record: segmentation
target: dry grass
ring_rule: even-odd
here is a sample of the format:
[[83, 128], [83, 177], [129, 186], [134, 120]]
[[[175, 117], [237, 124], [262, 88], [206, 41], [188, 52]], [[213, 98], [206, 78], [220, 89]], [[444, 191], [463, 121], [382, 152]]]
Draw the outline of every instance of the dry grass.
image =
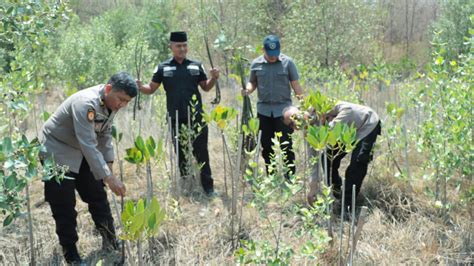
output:
[[[388, 167], [384, 156], [379, 156], [372, 165], [363, 187], [359, 203], [369, 207], [368, 221], [364, 227], [355, 256], [355, 265], [436, 264], [450, 265], [474, 263], [474, 245], [471, 237], [473, 226], [469, 214], [473, 210], [459, 208], [451, 212], [448, 222], [440, 218], [432, 200], [423, 193], [423, 187], [428, 184], [420, 178], [413, 178], [413, 182], [395, 179], [393, 167]], [[230, 201], [224, 194], [222, 144], [217, 131], [211, 127], [209, 142], [212, 169], [216, 187], [221, 195], [211, 200], [203, 195], [197, 181], [189, 180], [190, 186], [195, 188], [187, 196], [181, 197], [177, 208], [173, 205], [167, 189], [168, 177], [161, 162], [153, 168], [154, 183], [158, 185], [155, 190], [160, 201], [167, 211], [169, 218], [162, 227], [159, 235], [152, 244], [154, 255], [150, 258], [148, 251], [148, 243], [144, 243], [147, 264], [180, 265], [226, 265], [235, 264], [234, 252], [231, 248], [229, 211]], [[33, 213], [36, 251], [39, 263], [57, 265], [63, 263], [51, 213], [48, 204], [43, 202], [43, 187], [41, 181], [35, 181], [32, 185]], [[13, 225], [0, 229], [0, 264], [28, 264], [29, 258], [26, 219], [18, 219]], [[120, 257], [120, 253], [108, 254], [99, 251], [101, 245], [100, 236], [94, 231], [93, 224], [85, 204], [77, 198], [79, 240], [78, 245], [80, 252], [92, 264], [103, 258], [108, 265]], [[264, 220], [260, 218], [256, 210], [244, 205], [241, 237], [256, 240], [272, 240]], [[128, 191], [127, 199], [137, 199], [144, 196], [146, 189], [146, 180], [135, 166], [125, 163], [125, 181]], [[125, 113], [120, 114], [118, 124], [125, 135], [121, 150], [131, 145], [138, 123], [131, 120], [131, 106]], [[148, 110], [146, 105], [140, 116], [143, 135], [164, 136], [158, 124], [153, 118], [156, 114], [156, 110]], [[290, 217], [282, 232], [284, 242], [297, 249], [304, 241], [295, 237], [294, 231], [298, 224]], [[332, 245], [328, 245], [318, 264], [337, 264], [337, 238]], [[236, 105], [232, 92], [223, 91], [223, 104]], [[414, 163], [413, 177], [422, 176], [423, 169]], [[296, 259], [293, 264], [310, 265], [315, 263]], [[298, 157], [303, 153], [300, 139], [296, 148]], [[213, 93], [204, 94], [204, 101], [209, 102], [213, 97]], [[251, 198], [251, 193], [247, 188], [245, 198], [247, 204]], [[277, 208], [269, 208], [271, 215], [278, 215]], [[50, 105], [57, 106], [57, 101], [48, 99]], [[345, 223], [345, 240], [350, 226]], [[302, 202], [302, 196], [294, 199], [295, 202]], [[133, 244], [132, 254], [137, 254]], [[297, 157], [300, 165], [302, 158]]]

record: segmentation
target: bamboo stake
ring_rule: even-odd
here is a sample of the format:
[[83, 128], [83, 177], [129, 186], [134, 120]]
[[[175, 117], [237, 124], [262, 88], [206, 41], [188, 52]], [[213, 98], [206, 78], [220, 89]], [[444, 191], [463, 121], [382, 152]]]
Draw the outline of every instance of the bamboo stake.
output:
[[235, 217], [237, 210], [237, 205], [236, 207], [237, 202], [236, 193], [237, 193], [236, 188], [236, 180], [240, 175], [240, 166], [242, 154], [242, 135], [239, 136], [238, 148], [239, 146], [237, 157], [237, 163], [234, 169], [236, 174], [232, 176], [232, 198], [231, 219], [231, 232], [232, 248], [234, 251], [236, 247], [234, 239], [235, 231], [234, 229]]
[[351, 205], [352, 210], [351, 229], [351, 249], [350, 254], [349, 265], [352, 266], [353, 264], [354, 247], [353, 242], [354, 244], [354, 234], [355, 216], [355, 211], [356, 193], [356, 187], [357, 186], [353, 185], [352, 190], [352, 207]]
[[355, 232], [352, 244], [353, 246], [354, 254], [355, 252], [358, 240], [360, 237], [363, 227], [367, 220], [367, 216], [368, 208], [365, 206], [364, 205], [361, 209], [361, 211], [358, 220], [356, 232]]
[[179, 180], [180, 176], [180, 167], [179, 162], [180, 164], [179, 155], [179, 127], [178, 114], [178, 110], [176, 110], [175, 125], [176, 134], [175, 135], [176, 151], [175, 170], [176, 168], [175, 174], [175, 178], [177, 186], [177, 193], [179, 196], [180, 192]]
[[167, 117], [168, 123], [168, 130], [169, 142], [169, 144], [167, 139], [167, 142], [169, 155], [170, 163], [170, 178], [171, 186], [173, 197], [177, 198], [176, 190], [175, 177], [174, 170], [175, 172], [174, 163], [174, 154], [172, 150], [173, 142], [173, 140], [172, 135], [173, 137], [172, 130], [171, 118], [168, 113]]
[[343, 265], [343, 258], [342, 245], [343, 241], [344, 221], [345, 201], [345, 191], [346, 181], [345, 177], [343, 178], [342, 179], [341, 208], [340, 224], [339, 237], [340, 241], [339, 242], [339, 265]]
[[225, 144], [224, 134], [222, 130], [221, 129], [221, 134], [223, 149], [223, 157], [224, 175], [224, 184], [225, 194], [227, 198], [228, 196], [227, 177], [226, 165], [226, 161]]
[[[307, 184], [306, 179], [308, 164], [308, 144], [306, 140], [305, 139], [306, 131], [304, 128], [302, 131], [303, 137], [304, 149], [304, 153], [303, 172], [303, 190], [302, 188], [303, 195], [303, 199], [304, 199], [306, 194], [307, 188]], [[296, 174], [295, 172], [294, 174]]]
[[[329, 174], [327, 168], [328, 170], [327, 159], [327, 150], [325, 149], [323, 153], [324, 163], [323, 161], [324, 167], [324, 173], [326, 181], [325, 180], [327, 187], [328, 187], [332, 186], [331, 185]], [[331, 217], [328, 221], [328, 235], [332, 238], [333, 238], [332, 221], [332, 219]], [[331, 206], [328, 206], [327, 209], [327, 213], [332, 217], [331, 210], [332, 210]]]
[[259, 130], [257, 140], [257, 144], [255, 156], [254, 161], [255, 159], [256, 165], [256, 171], [254, 173], [254, 179], [256, 179], [258, 174], [259, 166], [259, 157], [261, 142], [261, 138], [262, 132], [263, 131]]
[[[243, 208], [244, 202], [244, 198], [246, 186], [246, 184], [245, 180], [242, 182], [243, 186], [242, 195], [241, 199], [240, 212], [239, 223], [238, 232], [239, 236], [241, 231], [242, 226]], [[255, 161], [259, 160], [258, 159], [258, 153], [260, 144], [261, 132], [260, 130], [257, 139], [257, 145], [255, 149], [256, 153], [255, 157]], [[255, 179], [258, 173], [258, 167], [257, 167], [254, 172], [254, 177]], [[237, 238], [240, 239], [240, 237]]]
[[[120, 215], [117, 202], [114, 194], [112, 193], [111, 192], [112, 197], [112, 201], [114, 206], [114, 210], [116, 211], [117, 219], [121, 228], [123, 228], [123, 224], [121, 219], [121, 215]], [[128, 242], [124, 240], [125, 246], [126, 246], [126, 250], [130, 259], [131, 259], [131, 249]]]
[[151, 171], [151, 164], [149, 160], [146, 161], [146, 166], [147, 184], [147, 199], [150, 203], [153, 196], [153, 185]]
[[31, 204], [29, 188], [29, 184], [27, 184], [26, 187], [26, 194], [27, 206], [28, 226], [29, 237], [30, 247], [30, 254], [31, 258], [30, 265], [34, 266], [35, 265], [36, 265], [35, 251], [34, 244], [34, 239], [33, 228], [31, 210]]

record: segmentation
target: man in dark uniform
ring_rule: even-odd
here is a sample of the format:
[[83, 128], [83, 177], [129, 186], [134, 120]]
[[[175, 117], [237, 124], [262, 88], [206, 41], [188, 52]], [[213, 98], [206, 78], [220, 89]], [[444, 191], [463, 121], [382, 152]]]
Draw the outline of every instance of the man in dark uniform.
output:
[[103, 249], [118, 249], [111, 212], [104, 186], [104, 182], [117, 195], [123, 196], [126, 190], [123, 184], [112, 172], [112, 166], [114, 159], [114, 152], [112, 144], [112, 123], [117, 111], [126, 106], [131, 99], [136, 96], [138, 89], [134, 79], [129, 74], [122, 72], [112, 76], [106, 85], [99, 85], [79, 91], [65, 100], [43, 126], [40, 139], [47, 151], [41, 154], [42, 158], [52, 157], [58, 165], [67, 166], [69, 170], [65, 178], [59, 183], [52, 179], [45, 182], [45, 199], [50, 205], [56, 225], [56, 232], [63, 250], [65, 259], [68, 263], [74, 264], [83, 262], [76, 247], [78, 237], [76, 229], [76, 221], [77, 213], [75, 209], [76, 198], [74, 190], [77, 190], [82, 200], [87, 203], [93, 220], [103, 239]]
[[[188, 110], [195, 109], [195, 113], [189, 116], [192, 117], [191, 126], [197, 136], [192, 141], [193, 154], [199, 165], [202, 165], [200, 172], [201, 183], [206, 194], [213, 195], [214, 191], [213, 181], [209, 162], [208, 143], [208, 127], [202, 120], [202, 102], [201, 95], [198, 89], [198, 85], [205, 91], [210, 91], [214, 85], [219, 76], [219, 70], [214, 68], [210, 70], [211, 78], [208, 79], [201, 63], [187, 58], [186, 57], [188, 51], [187, 42], [187, 36], [186, 32], [172, 32], [170, 35], [170, 47], [173, 57], [159, 64], [153, 76], [152, 81], [147, 85], [143, 85], [139, 80], [137, 83], [141, 91], [145, 94], [153, 94], [162, 84], [166, 93], [167, 109], [172, 122], [172, 128], [175, 129], [177, 119], [179, 128], [183, 125], [188, 125]], [[186, 143], [179, 142], [179, 161], [181, 176], [188, 176], [187, 162], [185, 157]], [[195, 101], [196, 106], [190, 105]], [[173, 129], [173, 138], [176, 133]]]

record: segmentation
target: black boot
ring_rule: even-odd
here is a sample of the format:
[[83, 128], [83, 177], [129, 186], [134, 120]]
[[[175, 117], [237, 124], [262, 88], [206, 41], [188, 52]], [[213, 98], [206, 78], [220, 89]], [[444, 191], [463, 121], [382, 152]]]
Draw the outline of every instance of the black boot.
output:
[[63, 255], [66, 261], [69, 265], [80, 265], [84, 264], [84, 262], [81, 258], [79, 254], [75, 244], [73, 245], [67, 246], [63, 246]]

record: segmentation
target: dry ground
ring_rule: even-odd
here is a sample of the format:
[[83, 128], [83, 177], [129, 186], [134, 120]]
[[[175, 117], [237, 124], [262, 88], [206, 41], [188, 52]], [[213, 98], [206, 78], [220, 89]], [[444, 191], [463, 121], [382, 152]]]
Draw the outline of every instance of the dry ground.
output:
[[[369, 207], [368, 220], [362, 232], [355, 256], [354, 265], [424, 265], [428, 264], [455, 265], [469, 265], [474, 263], [474, 253], [472, 208], [458, 208], [451, 211], [448, 221], [441, 219], [431, 199], [423, 192], [425, 187], [431, 184], [421, 179], [423, 172], [421, 160], [417, 154], [411, 153], [413, 170], [411, 182], [396, 179], [394, 167], [389, 164], [383, 149], [378, 149], [376, 159], [371, 165], [358, 203]], [[195, 189], [189, 195], [181, 197], [177, 204], [173, 203], [167, 190], [168, 177], [161, 161], [153, 169], [153, 176], [159, 200], [166, 209], [171, 219], [164, 223], [158, 236], [152, 244], [154, 253], [151, 261], [147, 253], [147, 264], [178, 265], [230, 265], [236, 263], [229, 238], [229, 201], [224, 194], [222, 151], [222, 144], [216, 128], [211, 128], [209, 143], [212, 168], [217, 190], [221, 195], [212, 199], [205, 197], [201, 192], [198, 185], [194, 184]], [[41, 181], [34, 181], [32, 185], [32, 195], [36, 253], [39, 263], [43, 265], [59, 265], [63, 263], [51, 213], [48, 204], [43, 201], [43, 187]], [[29, 249], [26, 219], [19, 219], [13, 224], [0, 230], [0, 265], [26, 265], [29, 260]], [[106, 265], [116, 261], [120, 253], [106, 254], [100, 250], [101, 244], [100, 238], [94, 230], [92, 221], [86, 205], [78, 200], [77, 209], [78, 213], [79, 251], [93, 265], [102, 258]], [[152, 135], [156, 137], [162, 133], [160, 124], [153, 120], [157, 103], [149, 103], [139, 115], [141, 122], [131, 122], [131, 107], [118, 116], [118, 127], [125, 134], [121, 152], [132, 144], [131, 140], [137, 134], [137, 125], [142, 122], [142, 136]], [[255, 209], [245, 205], [243, 209], [242, 229], [244, 237], [259, 240], [272, 238], [264, 233], [265, 224]], [[125, 163], [125, 182], [128, 190], [127, 199], [136, 199], [144, 196], [146, 189], [146, 181], [134, 165]], [[337, 263], [337, 238], [333, 246], [328, 245], [318, 264], [324, 265]], [[300, 240], [294, 236], [292, 225], [283, 228], [283, 240], [298, 246]], [[49, 96], [43, 99], [47, 110], [52, 111], [59, 103], [58, 97]], [[223, 91], [223, 104], [236, 105], [232, 91]], [[314, 262], [295, 260], [294, 265], [314, 265]], [[301, 140], [296, 140], [296, 154], [302, 154]], [[214, 93], [204, 95], [205, 102], [209, 103]], [[249, 202], [252, 194], [246, 189], [245, 202]], [[293, 200], [298, 203], [303, 201], [303, 194]], [[345, 232], [347, 236], [349, 223], [345, 223]], [[297, 158], [301, 169], [302, 158]], [[115, 170], [116, 174], [118, 170], [117, 164]], [[134, 247], [132, 253], [136, 254]]]

